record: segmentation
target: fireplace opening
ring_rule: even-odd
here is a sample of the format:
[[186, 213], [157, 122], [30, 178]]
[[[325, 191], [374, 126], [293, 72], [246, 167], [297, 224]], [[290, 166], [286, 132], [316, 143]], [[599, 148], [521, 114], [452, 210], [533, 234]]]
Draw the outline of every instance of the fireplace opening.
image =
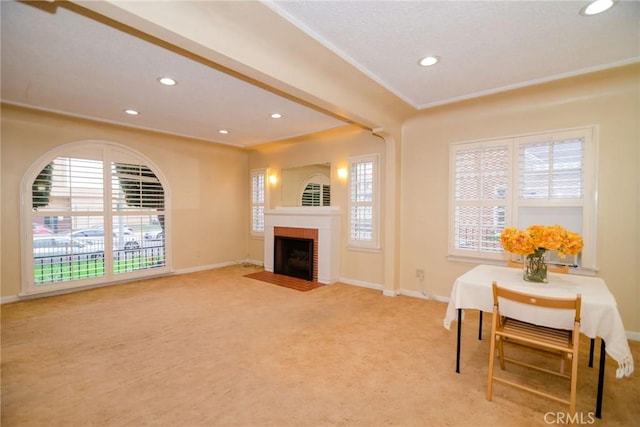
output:
[[309, 281], [313, 280], [313, 257], [314, 239], [295, 238], [280, 236], [274, 236], [274, 273], [281, 274], [304, 279]]

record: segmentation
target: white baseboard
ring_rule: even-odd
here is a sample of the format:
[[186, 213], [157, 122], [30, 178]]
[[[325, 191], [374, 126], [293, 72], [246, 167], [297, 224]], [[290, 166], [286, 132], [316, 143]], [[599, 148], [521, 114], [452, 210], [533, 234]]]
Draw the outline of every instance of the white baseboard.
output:
[[241, 262], [235, 261], [229, 261], [227, 262], [194, 267], [176, 270], [173, 271], [174, 274], [184, 274], [197, 272], [220, 268], [239, 264]]
[[383, 293], [384, 296], [391, 297], [395, 297], [401, 294], [399, 290], [392, 290], [384, 289], [382, 293]]
[[338, 282], [350, 285], [382, 291], [383, 290], [383, 286], [379, 284], [372, 283], [358, 280], [351, 279], [340, 277], [338, 280]]
[[636, 341], [640, 342], [640, 332], [628, 331], [626, 331], [626, 335], [628, 339], [629, 340]]
[[415, 291], [409, 290], [400, 290], [400, 295], [412, 297], [417, 298], [432, 300], [445, 303], [449, 303], [449, 299], [450, 298], [436, 295], [431, 295], [424, 292]]
[[21, 298], [16, 295], [15, 296], [11, 296], [1, 297], [0, 300], [0, 305], [10, 303], [16, 302], [21, 300]]

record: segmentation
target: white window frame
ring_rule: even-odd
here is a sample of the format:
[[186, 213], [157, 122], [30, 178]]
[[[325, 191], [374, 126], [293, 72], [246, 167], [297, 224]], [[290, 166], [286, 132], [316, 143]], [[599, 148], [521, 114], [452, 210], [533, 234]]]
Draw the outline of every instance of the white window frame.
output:
[[[456, 200], [456, 154], [462, 150], [500, 145], [507, 146], [509, 162], [508, 171], [509, 175], [507, 192], [504, 201], [506, 207], [505, 214], [505, 227], [527, 228], [525, 217], [519, 218], [521, 208], [549, 208], [547, 212], [550, 216], [539, 222], [545, 225], [562, 224], [563, 218], [559, 217], [554, 219], [553, 208], [577, 208], [582, 210], [581, 227], [580, 233], [585, 244], [581, 255], [580, 268], [571, 270], [588, 274], [597, 271], [596, 249], [597, 227], [597, 125], [578, 128], [567, 129], [548, 132], [477, 141], [455, 142], [450, 145], [449, 206], [449, 230], [448, 245], [449, 259], [460, 261], [501, 263], [511, 255], [502, 251], [493, 252], [477, 250], [465, 250], [455, 247], [456, 206], [460, 203]], [[518, 194], [519, 174], [518, 167], [520, 147], [525, 144], [540, 142], [561, 141], [573, 138], [582, 138], [584, 142], [584, 155], [583, 194], [581, 198], [545, 199], [530, 199], [520, 198]]]
[[[348, 187], [349, 197], [347, 218], [348, 224], [348, 248], [356, 250], [363, 250], [378, 251], [380, 248], [380, 211], [379, 207], [380, 193], [379, 177], [380, 175], [379, 167], [380, 163], [380, 158], [379, 154], [372, 154], [368, 155], [349, 157], [349, 182]], [[358, 201], [354, 200], [353, 185], [358, 184], [353, 180], [357, 180], [357, 176], [354, 172], [354, 168], [358, 165], [365, 163], [372, 163], [372, 198], [368, 201]], [[372, 215], [371, 224], [371, 237], [368, 239], [355, 239], [352, 232], [353, 228], [356, 224], [352, 221], [352, 211], [359, 207], [367, 207], [371, 208]]]
[[[101, 160], [105, 166], [110, 164], [114, 157], [128, 154], [141, 159], [154, 173], [163, 187], [164, 193], [164, 202], [165, 230], [171, 230], [170, 190], [166, 179], [159, 168], [149, 159], [141, 153], [124, 145], [106, 141], [89, 140], [65, 144], [55, 148], [44, 154], [32, 164], [23, 176], [20, 185], [21, 209], [21, 224], [22, 270], [21, 295], [33, 295], [114, 283], [168, 273], [172, 271], [171, 240], [170, 232], [165, 235], [165, 265], [157, 268], [136, 270], [131, 272], [115, 274], [112, 270], [112, 261], [110, 257], [105, 257], [105, 275], [83, 279], [49, 283], [35, 284], [34, 274], [32, 222], [34, 214], [32, 208], [32, 185], [34, 180], [43, 168], [54, 159], [65, 156], [77, 156], [82, 159], [83, 153], [93, 153], [101, 152]], [[113, 228], [113, 217], [117, 216], [140, 215], [136, 212], [114, 211], [111, 204], [111, 171], [105, 167], [103, 177], [104, 181], [103, 188], [104, 206], [103, 211], [87, 212], [86, 215], [100, 215], [104, 217], [104, 228], [108, 230]], [[107, 234], [105, 238], [106, 247], [111, 247], [111, 237]]]
[[[511, 163], [507, 160], [512, 157], [511, 152], [511, 141], [507, 139], [492, 140], [467, 143], [455, 143], [450, 146], [450, 204], [449, 227], [450, 232], [449, 245], [449, 255], [467, 258], [496, 259], [501, 259], [503, 255], [500, 248], [496, 252], [482, 251], [478, 248], [461, 249], [455, 247], [456, 229], [456, 211], [458, 207], [462, 207], [496, 208], [501, 207], [505, 209], [506, 222], [509, 222], [511, 191], [506, 191], [504, 199], [494, 198], [489, 198], [476, 201], [456, 200], [456, 170], [457, 153], [461, 151], [477, 150], [481, 151], [506, 150], [505, 160], [507, 163], [507, 168], [506, 172], [507, 176], [512, 176]], [[476, 173], [487, 172], [478, 170]], [[496, 172], [492, 168], [491, 172]], [[480, 224], [477, 224], [480, 230]]]
[[[260, 237], [264, 237], [264, 214], [267, 204], [267, 169], [253, 169], [250, 173], [250, 190], [249, 194], [250, 202], [250, 232], [251, 236]], [[262, 200], [256, 200], [254, 196], [256, 192], [255, 184], [258, 177], [262, 177], [263, 188], [262, 189]], [[262, 229], [256, 228], [255, 225], [260, 222], [259, 219], [255, 217], [255, 210], [261, 208], [262, 208], [261, 221], [262, 225]]]

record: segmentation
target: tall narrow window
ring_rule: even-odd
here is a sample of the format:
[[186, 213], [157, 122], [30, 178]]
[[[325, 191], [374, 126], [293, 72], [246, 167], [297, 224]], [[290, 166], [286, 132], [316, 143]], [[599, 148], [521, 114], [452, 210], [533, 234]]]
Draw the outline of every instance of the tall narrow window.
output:
[[23, 191], [32, 197], [25, 198], [23, 205], [23, 221], [32, 227], [32, 239], [25, 244], [26, 253], [33, 256], [24, 256], [25, 272], [24, 293], [36, 293], [109, 282], [127, 277], [140, 277], [168, 270], [165, 236], [167, 230], [165, 189], [154, 169], [142, 156], [124, 147], [108, 143], [86, 142], [62, 146], [47, 155], [43, 162], [37, 162], [23, 180]]
[[350, 160], [349, 229], [349, 246], [374, 249], [378, 247], [378, 237], [379, 233], [378, 218], [378, 155], [355, 157]]
[[470, 252], [502, 252], [498, 237], [505, 225], [505, 218], [507, 207], [507, 190], [509, 178], [508, 171], [509, 148], [503, 141], [492, 144], [477, 145], [457, 150], [455, 162], [454, 233], [453, 245], [455, 249]]
[[265, 179], [266, 173], [263, 169], [260, 170], [253, 170], [251, 173], [251, 234], [260, 235], [264, 233], [264, 219], [265, 197]]

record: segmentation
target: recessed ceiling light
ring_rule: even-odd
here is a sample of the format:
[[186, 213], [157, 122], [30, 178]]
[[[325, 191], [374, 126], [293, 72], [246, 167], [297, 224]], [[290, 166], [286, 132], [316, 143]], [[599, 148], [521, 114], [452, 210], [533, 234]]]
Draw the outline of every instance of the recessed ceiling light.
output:
[[162, 78], [158, 78], [158, 80], [161, 84], [169, 86], [172, 86], [177, 84], [177, 82], [173, 79], [169, 77], [160, 77]]
[[435, 56], [428, 56], [424, 58], [423, 58], [418, 62], [420, 66], [422, 66], [426, 67], [431, 66], [435, 64], [439, 61], [439, 57]]
[[614, 0], [595, 0], [581, 10], [581, 14], [589, 16], [598, 14], [603, 12], [611, 8], [614, 4]]
[[276, 119], [282, 118], [282, 114], [278, 113], [274, 113], [270, 115], [271, 118]]
[[139, 113], [138, 111], [131, 109], [126, 109], [125, 112], [126, 114], [133, 115], [138, 115]]
[[220, 132], [218, 133], [223, 134], [229, 134], [229, 131], [224, 129], [222, 129], [218, 131]]

